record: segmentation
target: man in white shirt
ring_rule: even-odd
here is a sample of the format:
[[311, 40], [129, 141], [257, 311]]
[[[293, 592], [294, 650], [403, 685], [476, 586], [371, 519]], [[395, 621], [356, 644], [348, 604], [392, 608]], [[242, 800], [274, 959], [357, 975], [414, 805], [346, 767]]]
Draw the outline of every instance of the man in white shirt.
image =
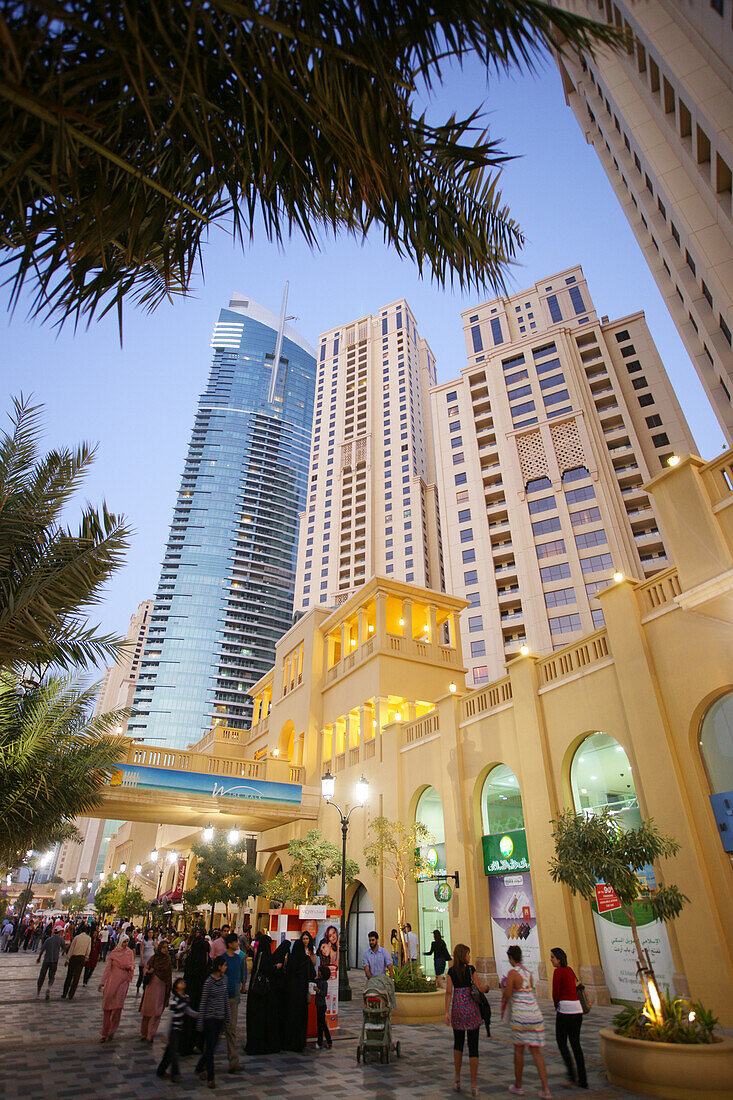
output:
[[407, 947], [408, 960], [413, 961], [418, 960], [418, 939], [417, 934], [413, 932], [409, 923], [405, 924], [405, 935]]
[[80, 930], [72, 940], [66, 960], [66, 964], [68, 968], [61, 999], [73, 999], [85, 963], [89, 957], [91, 949], [91, 939], [88, 933]]
[[103, 961], [106, 960], [109, 947], [110, 930], [109, 925], [105, 923], [102, 927], [100, 933], [102, 956]]
[[367, 979], [375, 976], [388, 974], [392, 979], [394, 975], [391, 955], [385, 948], [379, 945], [377, 932], [373, 931], [368, 934], [369, 947], [364, 951], [362, 963]]

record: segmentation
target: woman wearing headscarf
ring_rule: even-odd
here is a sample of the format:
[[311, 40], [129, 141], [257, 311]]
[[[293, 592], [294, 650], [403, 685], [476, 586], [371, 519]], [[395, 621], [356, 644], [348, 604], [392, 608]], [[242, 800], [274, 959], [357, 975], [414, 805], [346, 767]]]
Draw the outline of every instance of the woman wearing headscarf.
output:
[[273, 940], [264, 932], [258, 936], [247, 1000], [247, 1042], [245, 1050], [248, 1055], [264, 1055], [277, 1052], [281, 1049], [277, 986], [274, 977], [276, 973], [273, 952]]
[[135, 971], [134, 955], [129, 946], [128, 936], [123, 936], [114, 950], [108, 954], [99, 989], [104, 991], [102, 1000], [103, 1022], [100, 1042], [104, 1043], [111, 1040], [119, 1025], [125, 997]]
[[274, 994], [277, 1012], [279, 1029], [279, 1038], [278, 1049], [282, 1049], [285, 1038], [285, 1026], [287, 1015], [287, 993], [286, 980], [289, 957], [292, 945], [290, 940], [284, 939], [278, 946], [272, 956], [274, 970], [273, 979]]
[[150, 976], [140, 1005], [141, 1019], [141, 1038], [152, 1044], [163, 1012], [169, 1000], [172, 984], [172, 965], [169, 953], [168, 941], [161, 939], [153, 956], [147, 964], [146, 973]]
[[[189, 998], [191, 1008], [198, 1012], [204, 983], [210, 972], [210, 946], [202, 933], [199, 929], [193, 937], [184, 967], [183, 975], [186, 983], [186, 993]], [[202, 1051], [203, 1047], [201, 1033], [196, 1031], [196, 1018], [185, 1016], [182, 1038], [179, 1048], [180, 1055], [190, 1055], [196, 1050]]]
[[307, 1041], [308, 1008], [309, 1000], [309, 983], [315, 980], [315, 971], [312, 950], [313, 941], [309, 932], [304, 931], [291, 949], [286, 975], [286, 1016], [284, 1049], [292, 1051], [301, 1052], [305, 1049]]

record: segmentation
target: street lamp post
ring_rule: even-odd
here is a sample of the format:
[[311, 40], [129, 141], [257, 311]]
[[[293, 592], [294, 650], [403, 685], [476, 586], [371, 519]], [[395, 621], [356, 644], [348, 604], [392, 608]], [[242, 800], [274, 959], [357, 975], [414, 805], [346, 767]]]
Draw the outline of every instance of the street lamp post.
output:
[[369, 785], [363, 774], [355, 786], [356, 803], [346, 814], [332, 801], [335, 790], [335, 780], [329, 769], [322, 778], [322, 794], [328, 804], [333, 805], [340, 817], [342, 836], [341, 893], [341, 934], [339, 940], [339, 977], [338, 998], [339, 1002], [351, 1001], [352, 997], [348, 976], [347, 963], [347, 933], [345, 907], [346, 885], [346, 855], [348, 828], [351, 815], [357, 807], [363, 807], [368, 795]]

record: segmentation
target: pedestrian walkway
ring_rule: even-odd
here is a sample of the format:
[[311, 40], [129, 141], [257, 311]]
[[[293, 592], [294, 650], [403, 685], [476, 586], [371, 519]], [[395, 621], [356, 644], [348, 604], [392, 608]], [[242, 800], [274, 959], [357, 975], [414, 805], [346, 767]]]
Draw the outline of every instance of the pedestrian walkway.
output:
[[[98, 1044], [102, 1015], [99, 989], [100, 966], [86, 989], [80, 985], [72, 1005], [60, 999], [65, 973], [61, 963], [49, 1003], [36, 997], [37, 968], [34, 955], [0, 955], [0, 1055], [3, 1067], [2, 1100], [138, 1100], [194, 1094], [202, 1097], [209, 1092], [194, 1074], [194, 1059], [182, 1059], [182, 1082], [176, 1086], [154, 1075], [165, 1041], [162, 1028], [152, 1050], [138, 1041], [140, 1020], [133, 985], [127, 999], [119, 1031], [111, 1044]], [[452, 1033], [443, 1025], [395, 1028], [403, 1056], [387, 1065], [356, 1065], [355, 1050], [361, 1023], [361, 972], [352, 974], [355, 998], [341, 1009], [342, 1028], [331, 1051], [318, 1052], [311, 1046], [305, 1054], [286, 1054], [250, 1059], [243, 1055], [243, 1074], [227, 1076], [225, 1043], [217, 1053], [217, 1091], [224, 1095], [289, 1100], [346, 1100], [353, 1097], [394, 1100], [449, 1098], [453, 1094]], [[595, 1008], [582, 1027], [590, 1087], [587, 1092], [569, 1088], [555, 1044], [553, 1011], [546, 1009], [548, 1074], [553, 1097], [585, 1096], [597, 1100], [641, 1100], [607, 1083], [600, 1063], [598, 1029], [608, 1024], [615, 1010]], [[490, 1042], [483, 1033], [480, 1048], [479, 1083], [481, 1098], [508, 1097], [507, 1087], [512, 1077], [513, 1048], [507, 1024], [499, 1022], [498, 995], [491, 994], [494, 1021]], [[540, 1083], [528, 1057], [524, 1083], [527, 1100], [538, 1096]], [[463, 1075], [463, 1095], [470, 1095], [467, 1063]], [[239, 1041], [245, 1041], [242, 1022]], [[246, 1016], [243, 1004], [239, 1020]]]

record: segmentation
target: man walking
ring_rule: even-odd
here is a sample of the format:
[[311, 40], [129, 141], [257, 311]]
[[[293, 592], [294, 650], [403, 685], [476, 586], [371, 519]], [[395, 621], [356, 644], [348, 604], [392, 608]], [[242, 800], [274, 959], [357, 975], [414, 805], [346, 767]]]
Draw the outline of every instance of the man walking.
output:
[[109, 948], [110, 931], [109, 926], [106, 922], [102, 927], [100, 934], [102, 956], [102, 960], [105, 962]]
[[55, 931], [43, 942], [37, 961], [43, 960], [37, 983], [37, 996], [40, 996], [41, 990], [47, 974], [48, 976], [48, 986], [45, 996], [47, 1002], [50, 998], [50, 990], [54, 982], [59, 958], [63, 950], [64, 944], [63, 938], [59, 931]]
[[227, 1071], [231, 1074], [242, 1072], [237, 1044], [237, 1030], [238, 1010], [242, 989], [246, 981], [246, 965], [239, 949], [239, 943], [237, 933], [231, 933], [226, 936], [225, 963], [225, 979], [227, 983], [227, 993], [229, 1005], [229, 1016], [225, 1031], [229, 1066]]
[[14, 928], [12, 922], [6, 917], [3, 922], [0, 934], [0, 951], [5, 952], [7, 951], [7, 946], [13, 935]]
[[91, 950], [91, 937], [84, 931], [80, 931], [73, 939], [66, 959], [67, 973], [62, 994], [62, 999], [73, 999], [85, 964], [89, 957]]
[[362, 964], [368, 981], [372, 977], [387, 974], [394, 979], [393, 964], [390, 953], [383, 947], [379, 945], [379, 939], [377, 931], [373, 931], [368, 934], [369, 948], [363, 952]]
[[212, 962], [219, 956], [226, 952], [226, 939], [230, 932], [230, 926], [227, 924], [222, 925], [219, 936], [213, 940], [210, 950], [210, 958]]
[[411, 961], [417, 961], [418, 957], [418, 939], [417, 934], [413, 932], [409, 923], [406, 923], [405, 928], [405, 936], [407, 943], [407, 949], [408, 959]]

